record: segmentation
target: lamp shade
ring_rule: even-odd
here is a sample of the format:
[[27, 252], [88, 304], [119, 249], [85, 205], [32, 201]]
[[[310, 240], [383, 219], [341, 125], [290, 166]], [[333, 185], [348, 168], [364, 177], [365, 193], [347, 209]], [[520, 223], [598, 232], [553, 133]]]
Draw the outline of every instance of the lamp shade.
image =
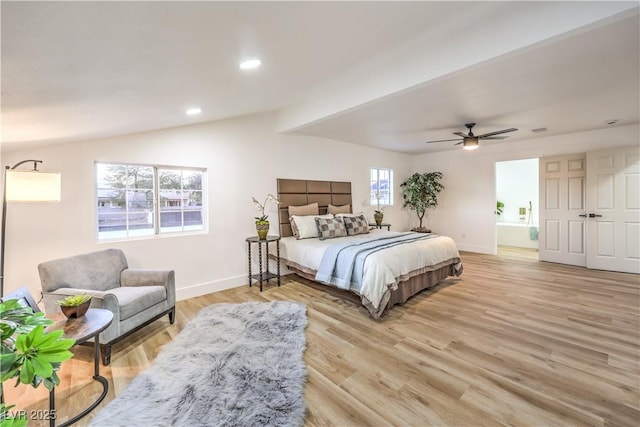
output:
[[7, 202], [59, 202], [61, 199], [61, 177], [60, 173], [51, 173], [36, 171], [23, 171], [7, 170], [5, 178], [6, 191], [5, 196]]

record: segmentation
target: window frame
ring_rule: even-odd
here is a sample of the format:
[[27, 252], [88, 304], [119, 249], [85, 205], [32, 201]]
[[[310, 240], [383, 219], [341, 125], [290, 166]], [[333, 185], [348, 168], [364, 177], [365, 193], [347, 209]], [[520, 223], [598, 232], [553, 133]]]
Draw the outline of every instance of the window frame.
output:
[[[207, 169], [200, 167], [167, 165], [127, 162], [94, 161], [94, 189], [95, 193], [93, 201], [95, 212], [95, 220], [93, 225], [96, 233], [96, 239], [98, 243], [158, 238], [206, 233], [208, 232], [208, 224]], [[105, 188], [99, 186], [99, 169], [100, 165], [104, 166], [137, 167], [151, 168], [153, 172], [152, 183], [152, 209], [153, 225], [151, 229], [151, 233], [131, 235], [131, 229], [128, 223], [128, 216], [125, 222], [125, 228], [121, 235], [105, 237], [101, 236], [100, 225], [100, 191]], [[185, 229], [183, 212], [181, 215], [181, 230], [163, 230], [160, 223], [162, 202], [160, 183], [160, 172], [164, 170], [172, 170], [180, 172], [181, 176], [184, 171], [196, 172], [201, 173], [201, 183], [199, 191], [201, 195], [201, 211], [202, 225], [196, 229]], [[184, 184], [181, 178], [181, 187], [179, 191], [184, 191]], [[128, 187], [123, 187], [125, 194], [129, 191]], [[107, 206], [112, 206], [112, 202], [108, 201]], [[182, 202], [180, 202], [180, 209], [183, 209]]]
[[[384, 207], [389, 206], [393, 206], [394, 194], [394, 174], [393, 169], [389, 168], [375, 167], [369, 167], [369, 199], [372, 206], [378, 206]], [[388, 197], [379, 200], [375, 195], [380, 193], [380, 184], [381, 180], [385, 180], [383, 176], [381, 179], [381, 172], [385, 172], [388, 173], [387, 185], [388, 189]], [[371, 186], [375, 183], [377, 190], [375, 193]], [[376, 175], [375, 182], [373, 178], [374, 171]]]

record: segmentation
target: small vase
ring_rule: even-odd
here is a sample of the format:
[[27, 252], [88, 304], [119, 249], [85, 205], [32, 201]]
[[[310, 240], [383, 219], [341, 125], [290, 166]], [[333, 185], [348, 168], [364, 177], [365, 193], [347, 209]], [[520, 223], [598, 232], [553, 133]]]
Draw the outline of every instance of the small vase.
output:
[[378, 213], [374, 213], [374, 218], [375, 222], [379, 227], [382, 223], [383, 219], [383, 213], [381, 212], [376, 212]]
[[91, 304], [91, 300], [89, 300], [77, 306], [62, 306], [60, 307], [63, 314], [68, 318], [78, 318], [84, 316], [88, 310]]
[[270, 226], [269, 222], [263, 222], [261, 223], [256, 223], [256, 228], [258, 236], [260, 240], [265, 240], [267, 236]]

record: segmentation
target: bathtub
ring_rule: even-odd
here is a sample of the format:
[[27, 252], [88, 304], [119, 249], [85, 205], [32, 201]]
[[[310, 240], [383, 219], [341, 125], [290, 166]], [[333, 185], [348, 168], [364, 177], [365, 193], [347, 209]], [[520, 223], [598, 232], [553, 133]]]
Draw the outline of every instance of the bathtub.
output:
[[[530, 226], [525, 223], [509, 223], [499, 222], [497, 225], [497, 239], [498, 245], [517, 247], [538, 249], [538, 226], [534, 225]], [[533, 236], [535, 240], [531, 240]]]

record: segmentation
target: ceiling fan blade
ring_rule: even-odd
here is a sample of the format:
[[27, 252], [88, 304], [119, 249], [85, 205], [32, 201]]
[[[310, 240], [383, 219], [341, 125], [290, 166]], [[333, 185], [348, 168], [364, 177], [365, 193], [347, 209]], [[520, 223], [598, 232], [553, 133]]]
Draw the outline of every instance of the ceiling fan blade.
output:
[[462, 132], [454, 132], [454, 134], [464, 138], [470, 136], [466, 134], [465, 134]]
[[478, 137], [479, 139], [488, 140], [500, 140], [508, 138], [508, 136], [490, 136], [488, 137]]
[[500, 134], [510, 132], [516, 131], [519, 129], [514, 128], [510, 128], [508, 129], [504, 129], [499, 131], [491, 132], [485, 134], [479, 135], [476, 136], [479, 138], [486, 138], [486, 137]]
[[455, 141], [459, 141], [459, 139], [447, 139], [445, 140], [441, 140], [427, 141], [424, 143], [429, 143], [446, 142]]
[[464, 141], [465, 140], [461, 141], [453, 145], [459, 145], [463, 143]]

